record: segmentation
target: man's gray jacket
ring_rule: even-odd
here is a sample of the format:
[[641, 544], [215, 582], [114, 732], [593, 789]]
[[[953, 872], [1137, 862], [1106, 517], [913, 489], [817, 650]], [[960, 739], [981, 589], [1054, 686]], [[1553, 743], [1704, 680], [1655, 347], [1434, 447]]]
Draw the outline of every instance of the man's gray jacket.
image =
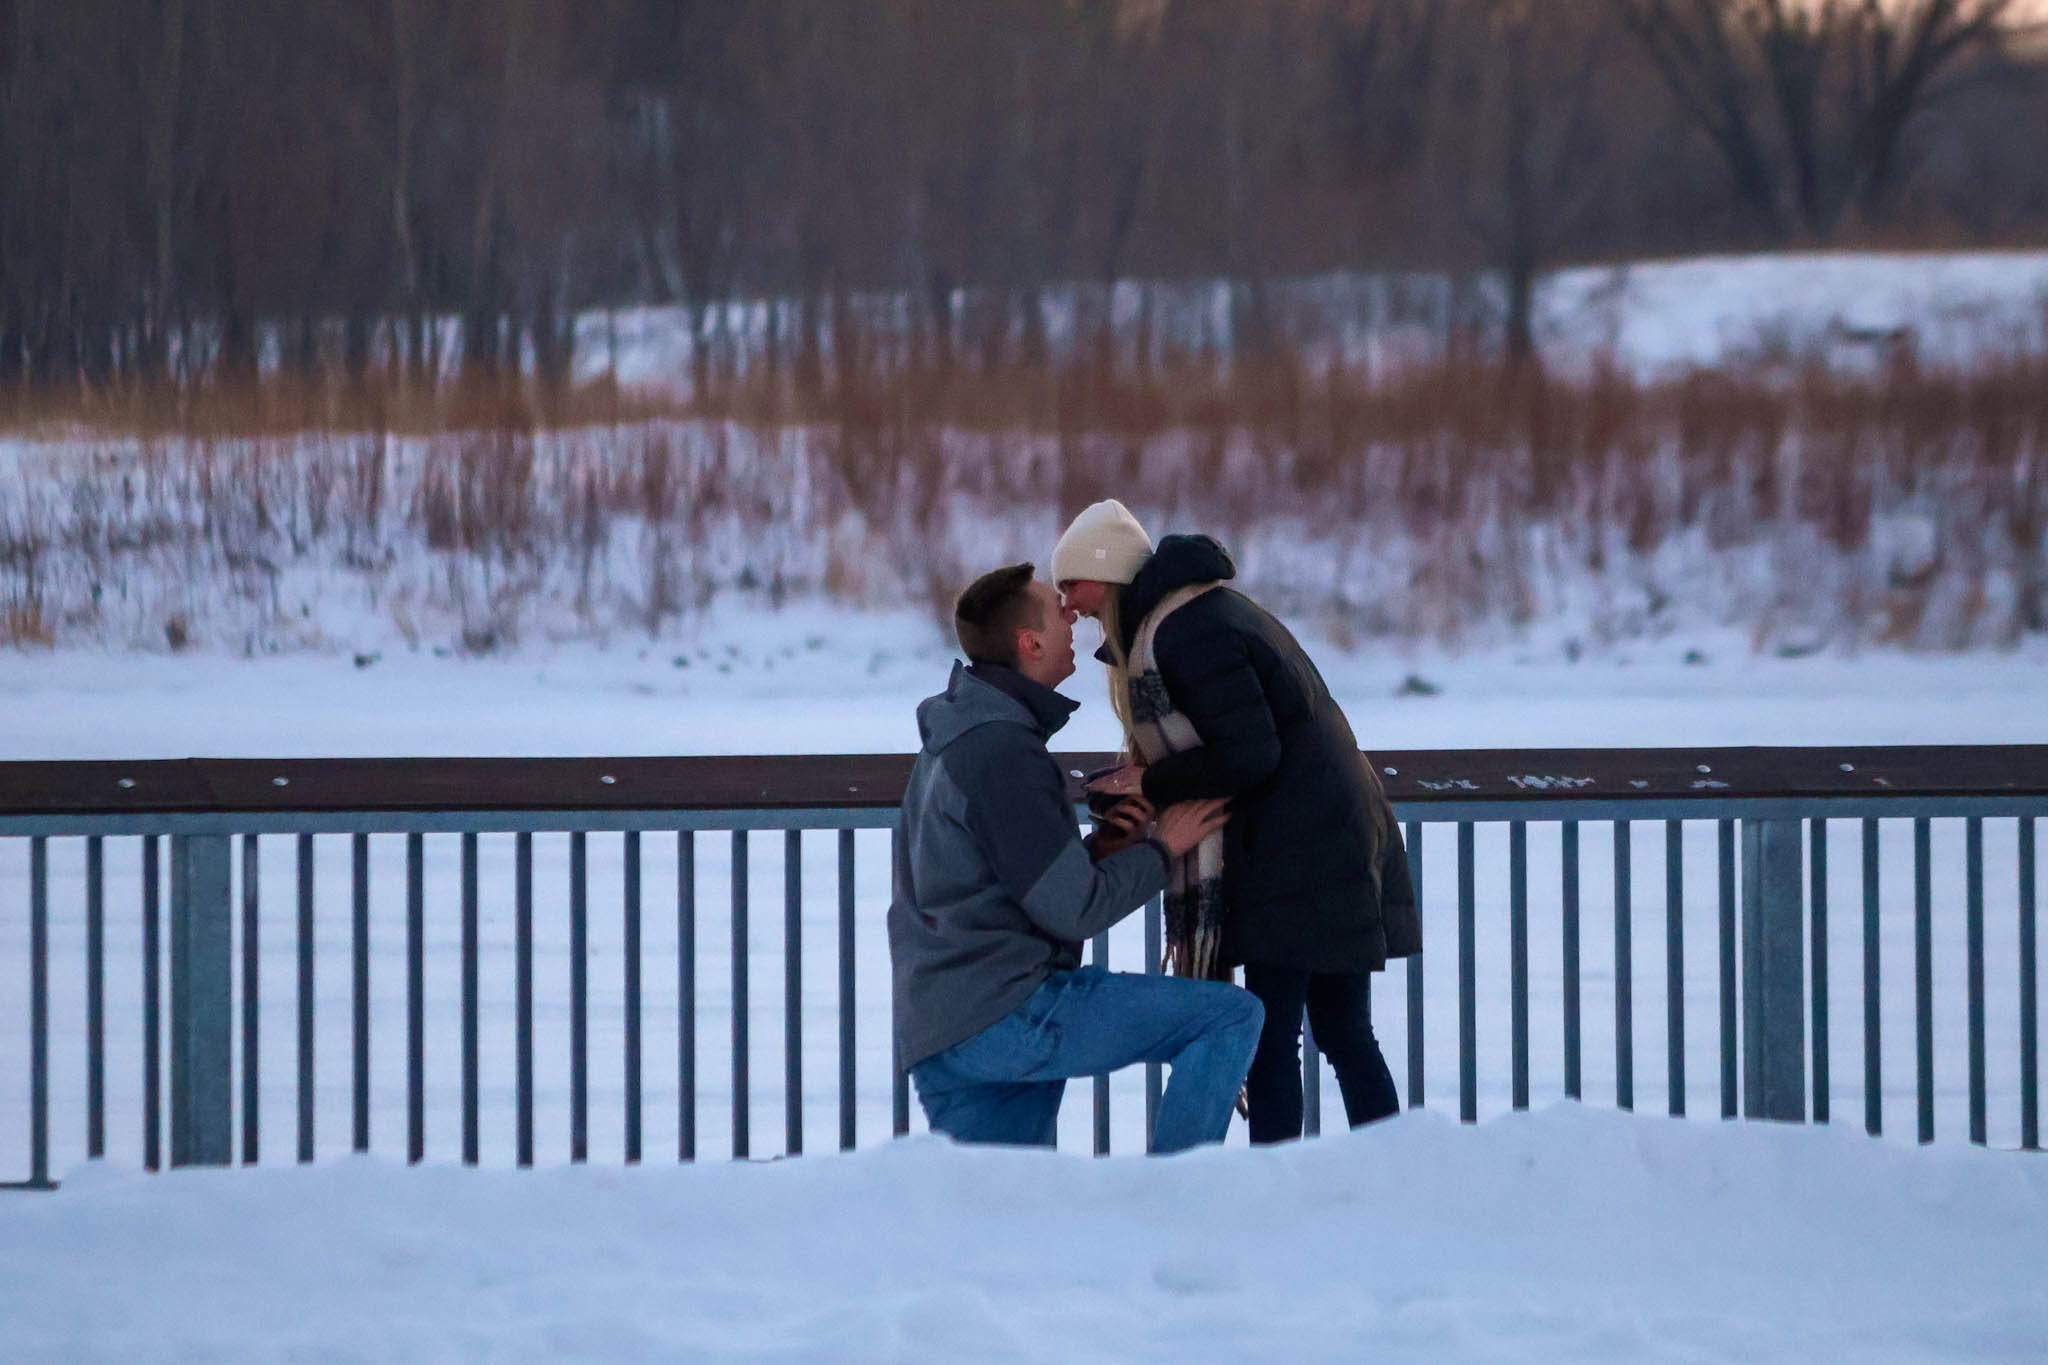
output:
[[1093, 863], [1082, 842], [1064, 780], [1046, 745], [1077, 704], [1010, 669], [956, 664], [945, 692], [927, 699], [917, 709], [923, 746], [906, 789], [894, 864], [894, 894], [888, 917], [897, 1040], [905, 1069], [981, 1031], [1019, 1006], [1053, 971], [1078, 967], [1081, 942], [1118, 921], [1163, 889], [1166, 873], [1164, 849], [1151, 840]]

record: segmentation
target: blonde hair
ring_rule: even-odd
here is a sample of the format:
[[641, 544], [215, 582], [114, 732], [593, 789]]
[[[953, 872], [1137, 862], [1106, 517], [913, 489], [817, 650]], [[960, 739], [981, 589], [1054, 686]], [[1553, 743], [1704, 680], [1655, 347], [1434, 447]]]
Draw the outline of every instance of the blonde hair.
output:
[[1134, 758], [1136, 754], [1131, 705], [1131, 684], [1128, 653], [1122, 639], [1122, 598], [1124, 585], [1105, 583], [1105, 595], [1096, 615], [1110, 659], [1106, 666], [1109, 698], [1122, 728], [1126, 758]]

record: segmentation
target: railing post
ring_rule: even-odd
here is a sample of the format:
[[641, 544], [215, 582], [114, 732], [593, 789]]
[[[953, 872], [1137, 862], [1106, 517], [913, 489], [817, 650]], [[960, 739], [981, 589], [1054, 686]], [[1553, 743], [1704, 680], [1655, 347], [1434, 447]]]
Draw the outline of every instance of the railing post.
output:
[[1802, 828], [1799, 819], [1742, 820], [1742, 938], [1743, 1116], [1796, 1121], [1806, 1120], [1805, 1087]]
[[224, 835], [179, 835], [172, 838], [171, 968], [171, 1166], [226, 1165], [232, 1160], [230, 838]]

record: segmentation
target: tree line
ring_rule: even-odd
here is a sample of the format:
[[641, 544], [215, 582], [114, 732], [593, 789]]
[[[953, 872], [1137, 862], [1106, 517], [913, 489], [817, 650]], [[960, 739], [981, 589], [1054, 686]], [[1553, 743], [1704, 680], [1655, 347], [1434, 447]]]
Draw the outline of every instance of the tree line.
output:
[[1333, 267], [1491, 273], [1505, 282], [1508, 357], [1528, 354], [1533, 283], [1542, 269], [1575, 261], [1801, 245], [2016, 245], [2048, 236], [2048, 46], [2015, 0], [689, 0], [0, 0], [0, 386], [12, 390], [229, 384], [265, 373], [430, 385], [446, 375], [567, 377], [575, 314], [593, 306], [658, 303], [691, 309], [699, 365], [715, 364], [732, 300], [778, 297], [791, 318], [753, 359], [817, 386], [862, 361], [847, 314], [857, 296], [896, 296], [902, 337], [948, 366], [1042, 361], [1049, 283], [1220, 277], [1245, 284], [1233, 343], [1260, 347], [1265, 282]]

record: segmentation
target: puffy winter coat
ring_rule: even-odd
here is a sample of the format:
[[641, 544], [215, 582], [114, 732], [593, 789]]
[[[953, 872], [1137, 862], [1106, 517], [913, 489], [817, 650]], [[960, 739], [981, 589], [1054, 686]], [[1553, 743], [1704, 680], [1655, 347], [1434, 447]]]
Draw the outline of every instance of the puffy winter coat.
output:
[[[1221, 587], [1188, 601], [1164, 620], [1153, 639], [1156, 662], [1170, 697], [1202, 737], [1202, 746], [1169, 756], [1146, 770], [1143, 792], [1157, 805], [1206, 797], [1231, 797], [1231, 815], [1225, 830], [1223, 886], [1228, 908], [1221, 951], [1229, 964], [1255, 962], [1322, 972], [1367, 972], [1421, 949], [1420, 923], [1404, 847], [1385, 793], [1322, 677], [1294, 637], [1277, 619], [1235, 590]], [[1127, 651], [1146, 614], [1172, 591], [1189, 583], [1234, 578], [1235, 565], [1221, 546], [1208, 536], [1166, 536], [1123, 594], [1120, 617]]]

